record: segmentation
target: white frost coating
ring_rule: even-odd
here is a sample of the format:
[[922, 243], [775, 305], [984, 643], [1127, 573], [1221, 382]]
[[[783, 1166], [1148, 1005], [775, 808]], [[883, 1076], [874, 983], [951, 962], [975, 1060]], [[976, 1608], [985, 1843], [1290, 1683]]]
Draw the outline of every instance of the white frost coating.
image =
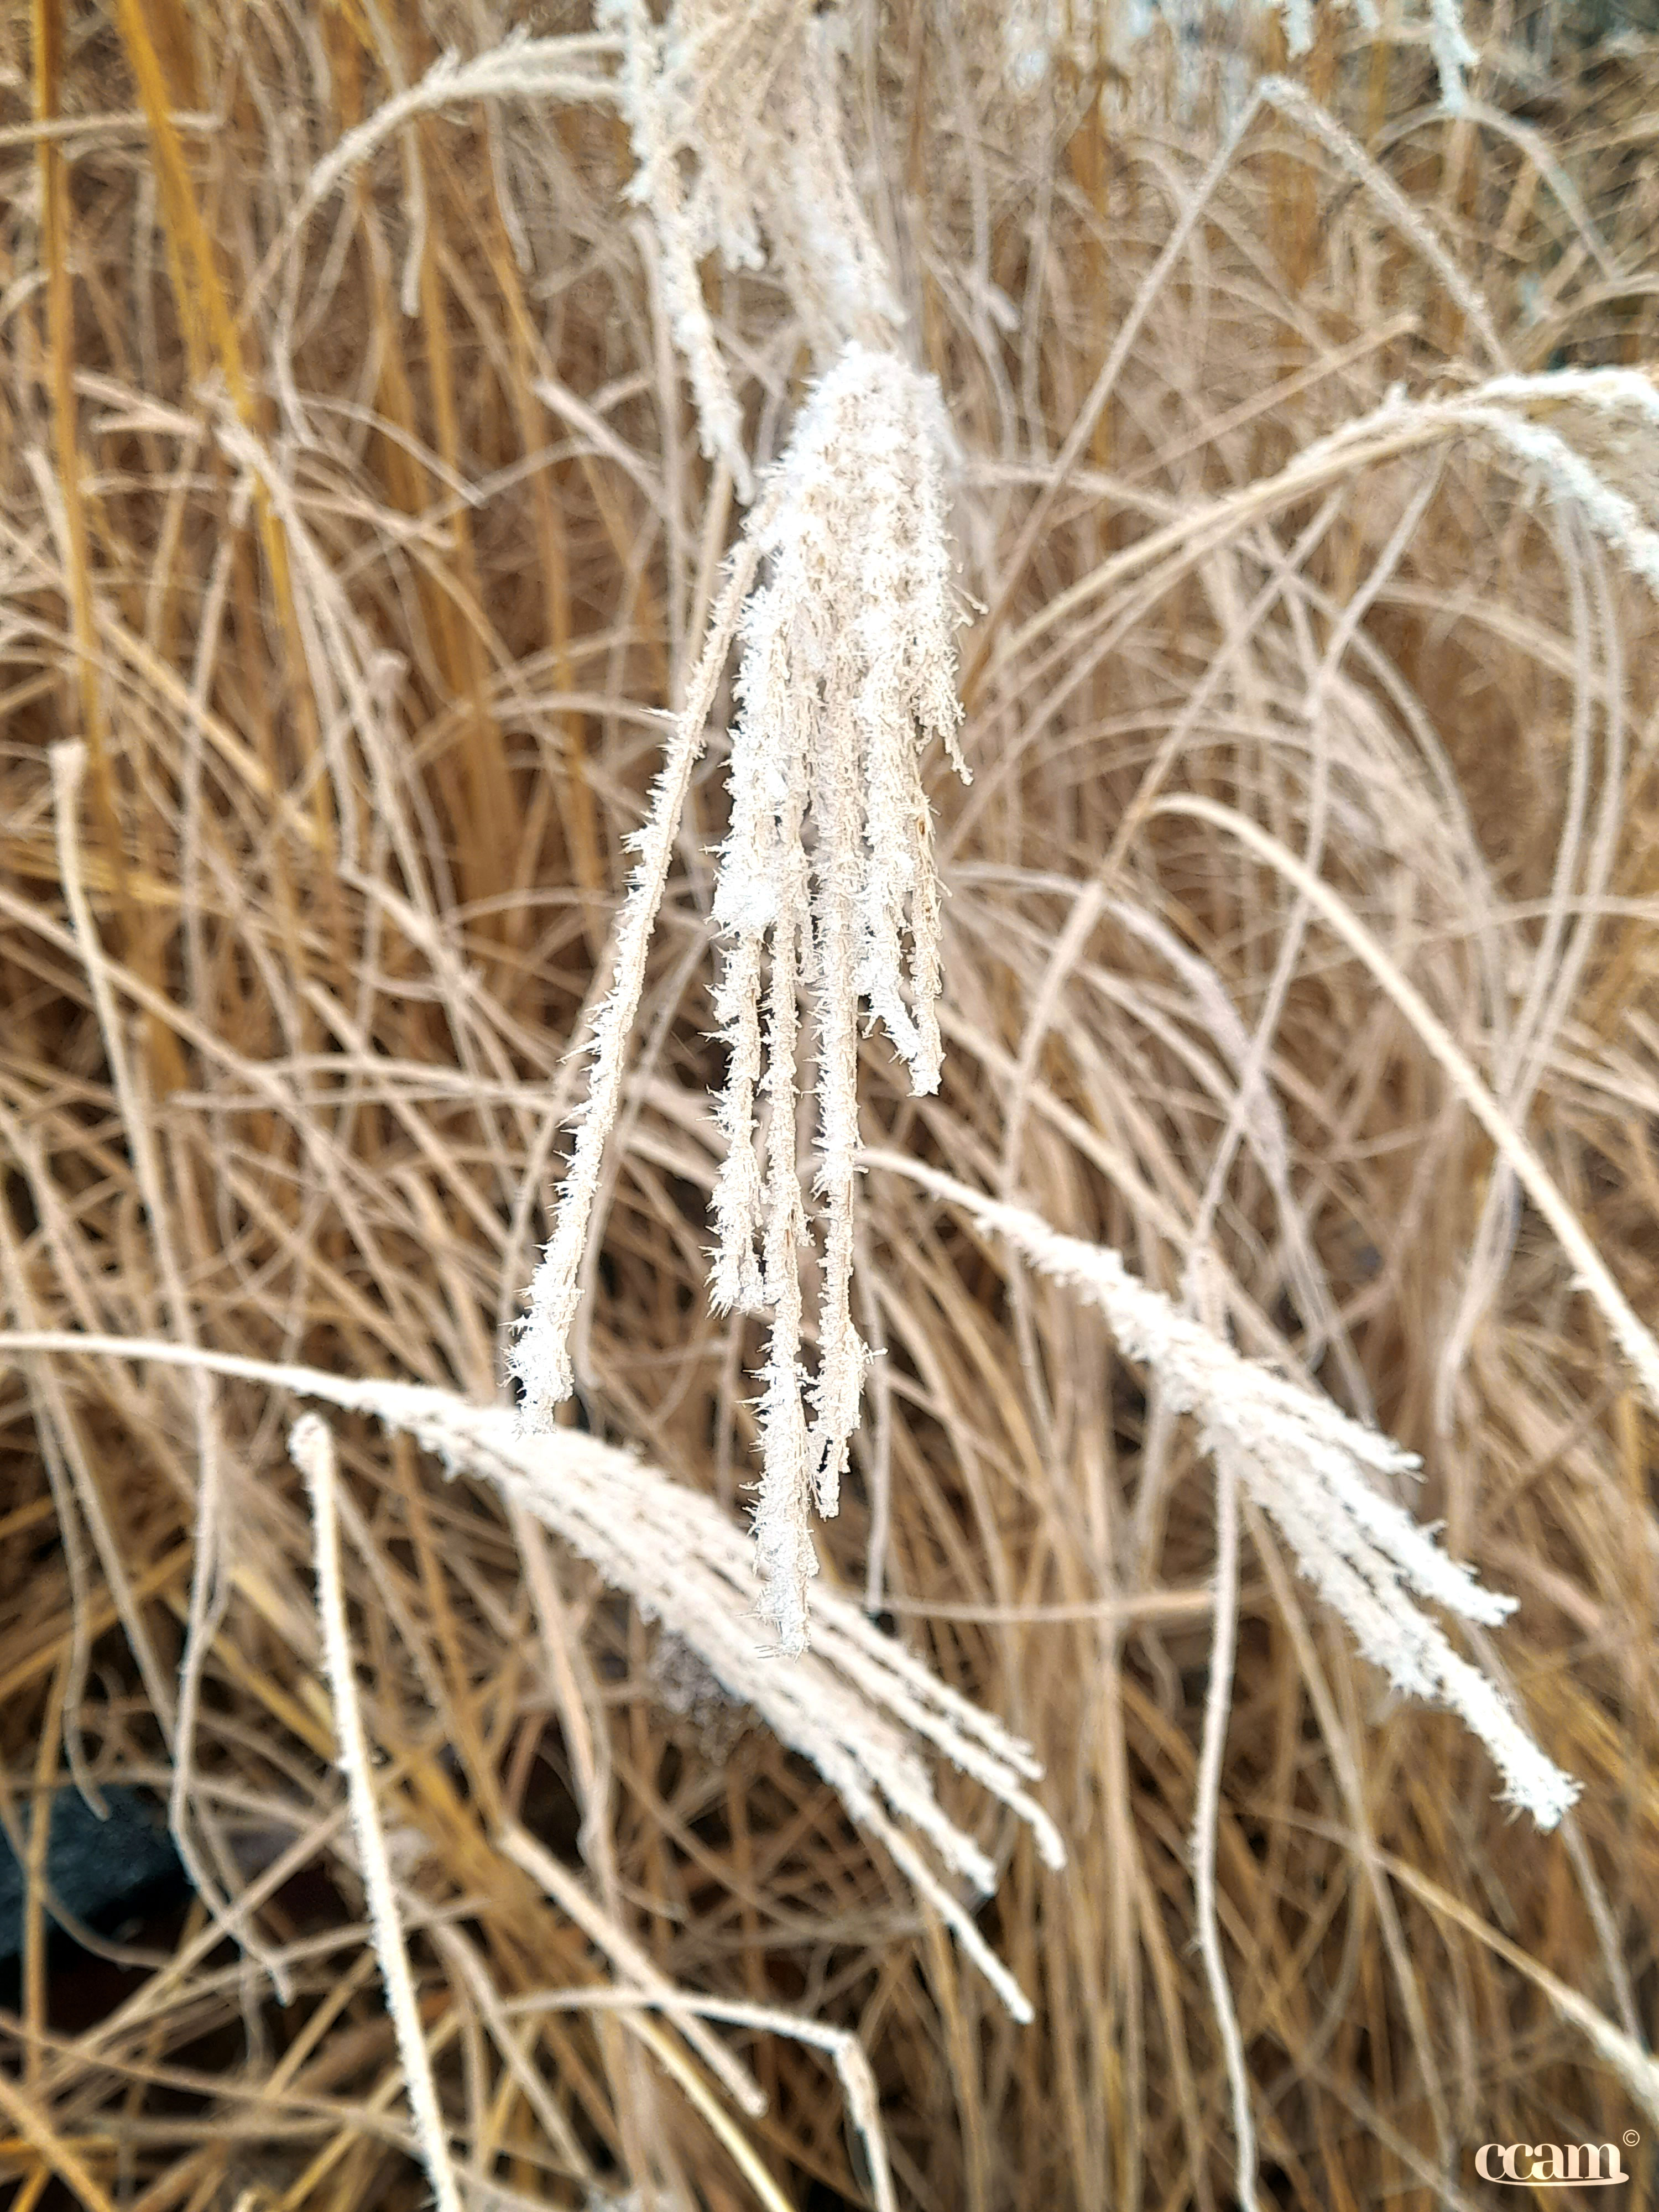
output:
[[1630, 368], [1567, 367], [1530, 374], [1517, 374], [1487, 380], [1474, 396], [1486, 402], [1540, 401], [1545, 403], [1580, 402], [1612, 415], [1628, 410], [1659, 428], [1659, 387], [1644, 373]]
[[1452, 112], [1461, 112], [1465, 105], [1465, 74], [1480, 58], [1466, 35], [1459, 0], [1431, 0], [1431, 44], [1439, 75], [1443, 104]]
[[1255, 1499], [1284, 1535], [1304, 1572], [1347, 1623], [1364, 1655], [1386, 1671], [1396, 1689], [1450, 1707], [1490, 1750], [1504, 1778], [1505, 1800], [1530, 1812], [1541, 1828], [1553, 1828], [1579, 1795], [1580, 1785], [1544, 1756], [1492, 1684], [1459, 1655], [1441, 1629], [1413, 1601], [1413, 1590], [1471, 1620], [1496, 1626], [1513, 1610], [1515, 1600], [1479, 1587], [1470, 1571], [1437, 1549], [1433, 1534], [1374, 1488], [1371, 1476], [1415, 1473], [1420, 1462], [1388, 1437], [1354, 1421], [1328, 1399], [1244, 1358], [1218, 1336], [1127, 1273], [1116, 1252], [1060, 1234], [1036, 1214], [999, 1202], [899, 1155], [868, 1154], [868, 1163], [892, 1170], [962, 1208], [986, 1231], [1002, 1237], [1038, 1270], [1070, 1286], [1102, 1311], [1122, 1351], [1155, 1370], [1171, 1410], [1194, 1413], [1206, 1451], [1225, 1452]]
[[592, 1067], [562, 1190], [553, 1232], [529, 1287], [529, 1309], [512, 1346], [508, 1370], [523, 1391], [523, 1424], [532, 1430], [550, 1427], [554, 1405], [570, 1395], [574, 1384], [568, 1344], [580, 1297], [580, 1270], [600, 1174], [604, 1145], [620, 1109], [627, 1043], [643, 988], [651, 934], [665, 889], [677, 830], [693, 767], [702, 750], [707, 717], [756, 563], [752, 547], [740, 547], [710, 623], [709, 634], [651, 794], [646, 824], [629, 842], [637, 858], [617, 931], [612, 980], [586, 1046]]
[[[932, 1844], [944, 1865], [982, 1887], [994, 1883], [993, 1862], [945, 1813], [933, 1793], [921, 1747], [941, 1753], [1025, 1823], [1047, 1867], [1063, 1869], [1066, 1852], [1058, 1830], [1020, 1785], [1042, 1772], [1027, 1745], [941, 1680], [843, 1597], [826, 1593], [815, 1607], [815, 1650], [785, 1664], [757, 1649], [750, 1612], [753, 1592], [749, 1542], [718, 1504], [615, 1447], [577, 1430], [526, 1437], [507, 1407], [477, 1406], [451, 1392], [379, 1378], [362, 1379], [155, 1340], [68, 1331], [2, 1331], [0, 1358], [43, 1352], [129, 1359], [240, 1378], [369, 1417], [436, 1455], [452, 1477], [460, 1471], [490, 1483], [526, 1508], [692, 1650], [732, 1698], [748, 1705], [781, 1741], [806, 1758], [836, 1790], [851, 1817], [877, 1838], [953, 1931], [958, 1944], [1022, 2023], [1033, 2018], [1030, 2002], [921, 1849], [911, 1829]], [[348, 1729], [354, 1713], [331, 1514], [318, 1513], [325, 1630], [336, 1638], [331, 1662]], [[294, 1451], [321, 1504], [329, 1504], [332, 1454], [324, 1425], [312, 1418], [295, 1425]]]
[[[1467, 422], [1489, 429], [1510, 452], [1537, 471], [1555, 497], [1578, 509], [1588, 525], [1656, 594], [1659, 594], [1659, 534], [1646, 525], [1633, 501], [1611, 486], [1564, 437], [1539, 422], [1513, 415], [1504, 409], [1471, 407], [1462, 410]], [[1610, 407], [1618, 402], [1598, 392], [1587, 395]]]
[[1301, 57], [1311, 49], [1314, 35], [1312, 0], [1279, 0], [1279, 11], [1284, 27], [1287, 50], [1291, 57]]
[[689, 373], [704, 453], [726, 462], [742, 501], [753, 493], [739, 407], [703, 290], [699, 263], [714, 253], [732, 271], [775, 265], [820, 365], [855, 335], [884, 345], [903, 320], [883, 254], [862, 208], [842, 133], [839, 91], [828, 25], [816, 20], [810, 0], [676, 0], [659, 27], [643, 0], [599, 0], [598, 22], [622, 42], [621, 94], [637, 166], [629, 196], [650, 209], [673, 339]]
[[[714, 1195], [715, 1305], [752, 1310], [763, 1296], [775, 1314], [761, 1408], [763, 1472], [755, 1526], [770, 1618], [787, 1651], [805, 1648], [811, 1491], [823, 1514], [835, 1513], [868, 1357], [851, 1316], [860, 1010], [879, 1021], [920, 1094], [939, 1082], [939, 908], [920, 754], [937, 737], [963, 777], [942, 459], [948, 437], [936, 386], [894, 356], [853, 342], [812, 392], [767, 491], [768, 520], [751, 533], [769, 574], [745, 610], [730, 772], [732, 823], [722, 852], [713, 913], [729, 939], [714, 1001], [730, 1061], [715, 1119], [729, 1148]], [[799, 1259], [808, 1222], [794, 1163], [797, 971], [812, 989], [818, 1131], [816, 1186], [824, 1219], [818, 1360], [810, 1435], [802, 1413]], [[754, 1157], [756, 1094], [763, 1085], [772, 1101], [764, 1182]], [[763, 1074], [761, 1066], [760, 991], [769, 949], [772, 979]]]
[[752, 494], [752, 475], [743, 444], [741, 416], [704, 298], [698, 269], [697, 215], [684, 205], [675, 145], [670, 134], [661, 88], [661, 40], [641, 0], [601, 0], [597, 16], [602, 28], [617, 33], [623, 41], [623, 102], [637, 167], [629, 196], [648, 204], [654, 222], [662, 284], [672, 337], [690, 374], [703, 453], [727, 465], [739, 497], [746, 501]]
[[[1086, 74], [1105, 53], [1127, 74], [1127, 51], [1143, 40], [1160, 20], [1166, 23], [1176, 47], [1177, 71], [1186, 78], [1188, 94], [1196, 91], [1199, 56], [1210, 52], [1226, 64], [1237, 58], [1241, 40], [1231, 0], [1011, 0], [1003, 21], [1006, 64], [1017, 90], [1030, 92], [1047, 80], [1058, 58]], [[1446, 107], [1458, 112], [1465, 104], [1464, 75], [1479, 59], [1466, 34], [1460, 0], [1428, 0], [1427, 30]], [[1247, 27], [1263, 15], [1277, 11], [1283, 24], [1288, 52], [1297, 58], [1312, 48], [1315, 25], [1314, 0], [1268, 0], [1243, 8]], [[1375, 0], [1346, 0], [1364, 35], [1373, 39], [1382, 35], [1381, 16]], [[1237, 89], [1238, 105], [1248, 85], [1248, 75]]]
[[[852, 1819], [882, 1843], [1018, 2021], [1030, 2021], [1030, 2004], [921, 1847], [929, 1844], [943, 1869], [987, 1895], [997, 1887], [994, 1864], [939, 1807], [920, 1747], [930, 1746], [991, 1793], [1030, 1828], [1045, 1865], [1063, 1867], [1065, 1847], [1053, 1823], [1020, 1784], [1039, 1772], [1027, 1747], [932, 1675], [843, 1598], [826, 1594], [814, 1606], [814, 1650], [787, 1663], [757, 1647], [750, 1615], [753, 1595], [749, 1545], [717, 1504], [580, 1431], [527, 1437], [505, 1407], [481, 1407], [436, 1389], [233, 1361], [230, 1366], [373, 1417], [440, 1456], [450, 1474], [465, 1470], [517, 1500], [696, 1653], [729, 1694], [750, 1706], [780, 1741], [807, 1759], [836, 1790]], [[296, 1429], [296, 1455], [311, 1475], [327, 1436], [313, 1416]], [[179, 1356], [170, 1346], [147, 1346], [131, 1356]], [[205, 1365], [224, 1365], [211, 1355], [185, 1354]]]
[[[605, 1141], [620, 1107], [626, 1049], [687, 787], [724, 658], [734, 634], [741, 639], [729, 833], [721, 850], [713, 918], [728, 939], [714, 1004], [730, 1063], [714, 1116], [727, 1148], [713, 1197], [712, 1300], [717, 1310], [773, 1310], [761, 1407], [762, 1476], [754, 1524], [766, 1615], [787, 1653], [805, 1649], [807, 1583], [816, 1571], [809, 1506], [835, 1513], [868, 1356], [851, 1316], [860, 1010], [881, 1023], [919, 1094], [939, 1085], [939, 908], [920, 754], [937, 737], [964, 781], [943, 471], [949, 434], [936, 385], [895, 356], [852, 342], [809, 397], [789, 447], [750, 517], [634, 849], [638, 858], [617, 928], [613, 981], [592, 1025], [591, 1079], [553, 1228], [510, 1358], [530, 1429], [550, 1425], [551, 1407], [574, 1387], [568, 1346]], [[800, 1255], [811, 1231], [796, 1165], [798, 994], [804, 982], [813, 994], [823, 1276], [810, 1429], [803, 1397]], [[763, 1093], [771, 1105], [765, 1164], [756, 1158], [756, 1109]], [[744, 603], [763, 559], [768, 577]]]
[[368, 1899], [374, 1950], [380, 1965], [422, 2159], [432, 2184], [437, 2212], [462, 2212], [462, 2204], [398, 1911], [392, 1869], [378, 1805], [368, 1741], [360, 1711], [348, 1633], [337, 1520], [335, 1456], [331, 1432], [319, 1416], [307, 1413], [296, 1421], [289, 1437], [289, 1454], [305, 1477], [313, 1521], [319, 1621], [335, 1724], [339, 1765], [347, 1783], [349, 1812]]

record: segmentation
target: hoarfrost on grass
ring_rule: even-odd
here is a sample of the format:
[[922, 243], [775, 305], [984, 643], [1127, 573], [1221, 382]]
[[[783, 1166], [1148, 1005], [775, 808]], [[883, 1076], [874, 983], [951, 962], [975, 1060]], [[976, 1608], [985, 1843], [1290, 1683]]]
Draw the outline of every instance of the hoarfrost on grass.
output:
[[1553, 1828], [1580, 1794], [1580, 1785], [1542, 1754], [1492, 1684], [1464, 1660], [1436, 1623], [1416, 1606], [1413, 1592], [1484, 1626], [1498, 1626], [1514, 1608], [1515, 1600], [1480, 1588], [1469, 1569], [1447, 1557], [1427, 1528], [1375, 1487], [1376, 1481], [1416, 1474], [1421, 1462], [1389, 1437], [1352, 1419], [1327, 1397], [1244, 1358], [1217, 1334], [1128, 1273], [1117, 1253], [1060, 1233], [1036, 1215], [989, 1198], [951, 1177], [892, 1153], [866, 1156], [961, 1208], [986, 1232], [1003, 1237], [1031, 1264], [1098, 1307], [1122, 1351], [1156, 1372], [1170, 1410], [1194, 1413], [1206, 1452], [1231, 1464], [1288, 1543], [1302, 1571], [1347, 1623], [1365, 1656], [1385, 1670], [1398, 1690], [1453, 1709], [1490, 1751], [1504, 1778], [1507, 1801], [1530, 1812], [1541, 1828]]
[[[370, 1419], [438, 1457], [449, 1477], [466, 1474], [522, 1506], [686, 1647], [732, 1699], [749, 1706], [781, 1742], [811, 1762], [837, 1793], [851, 1819], [880, 1843], [1018, 2020], [1031, 2019], [1030, 2003], [945, 1878], [952, 1875], [988, 1896], [999, 1879], [994, 1860], [939, 1805], [926, 1755], [937, 1752], [999, 1800], [1030, 1832], [1043, 1863], [1058, 1870], [1066, 1859], [1056, 1826], [1024, 1787], [1042, 1773], [1027, 1745], [872, 1625], [855, 1603], [830, 1593], [818, 1600], [815, 1650], [787, 1662], [758, 1651], [753, 1631], [750, 1545], [716, 1502], [582, 1431], [526, 1437], [507, 1407], [476, 1405], [452, 1392], [381, 1378], [356, 1378], [159, 1340], [72, 1332], [0, 1331], [0, 1358], [44, 1352], [141, 1361], [254, 1382]], [[296, 1425], [292, 1444], [313, 1490], [332, 1645], [330, 1655], [349, 1774], [358, 1778], [353, 1816], [362, 1825], [361, 1741], [337, 1597], [339, 1577], [332, 1516], [332, 1437], [312, 1414]]]
[[[710, 1287], [716, 1309], [774, 1312], [762, 1407], [762, 1478], [755, 1528], [764, 1580], [763, 1610], [787, 1651], [805, 1648], [807, 1578], [815, 1570], [808, 1528], [809, 1487], [824, 1515], [835, 1514], [869, 1358], [851, 1313], [860, 1009], [880, 1023], [919, 1095], [936, 1090], [940, 1074], [939, 902], [921, 754], [937, 738], [965, 779], [957, 741], [954, 629], [944, 507], [942, 406], [933, 381], [854, 341], [811, 396], [777, 472], [772, 519], [758, 537], [769, 576], [745, 611], [731, 766], [732, 824], [721, 854], [714, 919], [728, 939], [715, 1003], [729, 1060], [715, 1117], [728, 1148], [712, 1202], [717, 1239]], [[823, 1205], [823, 1285], [811, 1428], [801, 1415], [799, 1273], [809, 1216], [796, 1169], [794, 999], [798, 977], [811, 995], [818, 1130], [815, 1193]], [[763, 1092], [771, 1109], [763, 1168], [756, 1155], [756, 1108]], [[771, 986], [763, 1041], [763, 980], [769, 954]]]
[[[944, 471], [947, 433], [934, 380], [854, 340], [808, 398], [788, 447], [745, 524], [744, 538], [638, 841], [639, 861], [617, 931], [615, 981], [595, 1023], [589, 1091], [553, 1231], [512, 1357], [532, 1427], [574, 1386], [568, 1346], [603, 1145], [620, 1107], [623, 1054], [642, 987], [647, 942], [719, 669], [734, 629], [743, 643], [730, 767], [732, 822], [720, 856], [714, 919], [728, 940], [714, 1003], [729, 1060], [714, 1118], [728, 1148], [711, 1203], [716, 1243], [710, 1287], [716, 1309], [772, 1310], [761, 1411], [763, 1468], [755, 1527], [763, 1613], [787, 1652], [805, 1648], [807, 1583], [815, 1571], [809, 1501], [834, 1514], [868, 1358], [851, 1316], [860, 1008], [879, 1021], [920, 1094], [939, 1085], [939, 903], [921, 755], [935, 738], [963, 777]], [[795, 1159], [798, 996], [805, 988], [812, 1003], [818, 1162], [813, 1188], [824, 1218], [817, 1373], [804, 1403], [800, 1265], [811, 1230]], [[763, 1161], [756, 1156], [757, 1103], [769, 1106]], [[749, 582], [763, 560], [767, 580], [745, 603]]]

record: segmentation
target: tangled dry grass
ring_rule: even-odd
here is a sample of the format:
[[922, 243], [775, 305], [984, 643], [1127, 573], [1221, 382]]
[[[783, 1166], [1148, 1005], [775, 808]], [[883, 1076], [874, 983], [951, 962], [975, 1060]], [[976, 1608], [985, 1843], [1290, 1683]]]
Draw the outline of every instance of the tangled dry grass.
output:
[[[1460, 112], [1441, 106], [1428, 25], [1371, 40], [1319, 9], [1293, 82], [1283, 30], [1254, 25], [1257, 50], [1064, 37], [980, 0], [847, 9], [842, 47], [785, 88], [816, 131], [840, 100], [860, 248], [891, 276], [822, 329], [791, 282], [823, 237], [784, 183], [757, 215], [712, 159], [707, 195], [679, 165], [684, 248], [630, 199], [621, 40], [643, 9], [203, 0], [0, 5], [0, 1819], [30, 1877], [13, 2000], [0, 2012], [0, 2172], [15, 2208], [1421, 2207], [1482, 2202], [1471, 2162], [1481, 2142], [1618, 2141], [1644, 2203], [1659, 2171], [1659, 1546], [1646, 1322], [1659, 1310], [1659, 51], [1630, 33], [1588, 45], [1566, 15], [1471, 24], [1481, 58]], [[756, 1468], [763, 1324], [705, 1297], [731, 1118], [714, 925], [736, 666], [714, 670], [581, 1258], [576, 1395], [541, 1462], [514, 1437], [500, 1382], [611, 987], [612, 929], [676, 717], [684, 717], [751, 469], [784, 453], [827, 348], [852, 335], [937, 378], [957, 448], [951, 484], [970, 783], [924, 757], [942, 892], [938, 1088], [915, 1096], [889, 1028], [859, 1039], [850, 1312], [871, 1358], [839, 1514], [817, 1531], [824, 1644], [754, 1680], [738, 1515]], [[1269, 1489], [1204, 1450], [1188, 1404], [1010, 1226], [1035, 1214], [1423, 1459], [1395, 1498], [1518, 1609], [1450, 1632], [1583, 1795], [1547, 1835], [1455, 1717], [1405, 1701], [1358, 1650], [1286, 1547]], [[48, 1948], [43, 1881], [54, 1792], [120, 1784], [170, 1805], [195, 1880], [187, 1904]], [[702, 128], [729, 158], [773, 81], [727, 73]]]

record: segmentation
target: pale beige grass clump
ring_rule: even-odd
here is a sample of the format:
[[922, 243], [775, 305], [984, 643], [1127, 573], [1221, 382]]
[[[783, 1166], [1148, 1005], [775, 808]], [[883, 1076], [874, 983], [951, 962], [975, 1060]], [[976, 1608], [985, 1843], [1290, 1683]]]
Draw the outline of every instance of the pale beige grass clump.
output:
[[[1471, 19], [1486, 56], [1457, 123], [1413, 37], [1319, 13], [1297, 83], [1256, 86], [1182, 59], [1161, 29], [1133, 52], [1011, 69], [999, 10], [0, 9], [0, 1819], [20, 1844], [52, 1790], [134, 1783], [184, 1808], [209, 1917], [180, 1911], [121, 1937], [125, 1992], [73, 2021], [36, 1891], [3, 2022], [3, 2176], [88, 2204], [1155, 2206], [1467, 2200], [1470, 2146], [1568, 2133], [1626, 2150], [1633, 2202], [1658, 2122], [1651, 2042], [1658, 1552], [1648, 1318], [1658, 1310], [1655, 441], [1643, 182], [1626, 151], [1656, 95], [1639, 41], [1579, 86], [1563, 46], [1525, 120], [1528, 58]], [[1328, 1602], [1285, 1502], [1300, 1471], [1194, 1408], [1171, 1346], [1370, 1455], [1351, 1505], [1401, 1547], [1442, 1522], [1416, 1650], [1471, 1683], [1573, 1802], [1547, 1835], [1455, 1717], [1398, 1696]], [[872, 680], [859, 830], [844, 786], [802, 809], [810, 932], [833, 873], [859, 1013], [837, 1036], [817, 1188], [822, 969], [801, 965], [799, 1056], [766, 1079], [781, 835], [754, 690], [771, 613], [828, 685]], [[913, 429], [928, 684], [913, 695], [791, 561], [836, 562], [874, 620], [883, 532], [844, 474], [831, 535], [795, 541], [767, 488], [817, 464], [813, 395], [885, 391]], [[840, 1470], [841, 1516], [816, 1531], [807, 1656], [754, 1607], [746, 1488], [763, 1468], [769, 1195], [792, 1209], [799, 1355], [791, 1403]], [[595, 1036], [615, 1033], [562, 1339], [579, 1395], [538, 1445], [500, 1391]], [[385, 1865], [353, 1833], [337, 1715], [355, 1701]], [[755, 168], [805, 101], [834, 191]], [[826, 1348], [861, 1370], [860, 1425], [814, 1395]], [[688, 1650], [707, 1680], [689, 1705], [664, 1685]]]

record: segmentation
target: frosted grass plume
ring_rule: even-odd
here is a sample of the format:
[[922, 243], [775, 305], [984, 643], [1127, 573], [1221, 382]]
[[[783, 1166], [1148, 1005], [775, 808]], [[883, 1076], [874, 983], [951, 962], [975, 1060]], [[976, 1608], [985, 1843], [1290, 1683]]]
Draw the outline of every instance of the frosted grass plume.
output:
[[642, 0], [600, 0], [599, 24], [622, 44], [621, 94], [637, 167], [628, 195], [650, 211], [672, 334], [689, 375], [704, 455], [724, 462], [743, 501], [753, 496], [753, 472], [743, 441], [742, 412], [703, 289], [700, 264], [713, 255], [731, 272], [775, 267], [820, 368], [829, 365], [849, 337], [884, 344], [903, 320], [883, 255], [863, 210], [842, 132], [833, 23], [817, 17], [808, 0], [678, 0], [658, 26]]
[[[937, 1089], [942, 1057], [938, 1018], [940, 905], [921, 757], [937, 738], [963, 779], [945, 480], [948, 428], [936, 384], [893, 356], [852, 342], [809, 396], [788, 447], [751, 513], [635, 849], [640, 856], [617, 929], [614, 980], [593, 1026], [590, 1082], [554, 1226], [511, 1357], [528, 1428], [544, 1427], [574, 1384], [568, 1349], [603, 1147], [621, 1105], [625, 1048], [642, 989], [648, 941], [720, 665], [735, 635], [742, 645], [730, 766], [731, 823], [721, 852], [713, 918], [727, 941], [714, 1003], [729, 1068], [714, 1112], [728, 1151], [712, 1198], [714, 1307], [773, 1315], [761, 1405], [762, 1472], [754, 1525], [764, 1617], [788, 1653], [805, 1649], [811, 1501], [835, 1514], [868, 1357], [851, 1316], [860, 1024], [866, 1013], [884, 1029], [916, 1093]], [[812, 1233], [796, 1163], [796, 1067], [801, 992], [811, 1000], [817, 1135], [814, 1188], [823, 1221], [817, 1374], [805, 1379], [799, 1268]]]
[[[860, 1017], [883, 1028], [918, 1095], [936, 1091], [939, 1079], [939, 905], [921, 756], [937, 738], [963, 779], [943, 477], [946, 427], [936, 385], [895, 357], [852, 343], [811, 396], [777, 471], [771, 520], [757, 535], [769, 570], [743, 616], [738, 720], [731, 756], [732, 827], [722, 849], [713, 915], [728, 940], [715, 1002], [729, 1063], [715, 1117], [728, 1149], [712, 1201], [716, 1243], [709, 1285], [716, 1310], [773, 1309], [762, 1412], [762, 1476], [755, 1525], [763, 1580], [762, 1610], [787, 1651], [805, 1648], [807, 1579], [815, 1570], [808, 1528], [810, 1492], [826, 1516], [836, 1513], [869, 1356], [851, 1316]], [[810, 1431], [799, 1412], [801, 1370], [798, 1278], [808, 1213], [796, 1170], [794, 994], [798, 975], [812, 1000], [817, 1130], [814, 1190], [823, 1206], [822, 1293]], [[759, 1093], [771, 1108], [763, 1170], [755, 1148]], [[772, 990], [763, 1044], [762, 980], [769, 954]]]
[[1157, 1374], [1170, 1410], [1195, 1416], [1205, 1451], [1232, 1469], [1285, 1539], [1303, 1572], [1346, 1622], [1365, 1656], [1385, 1671], [1397, 1691], [1449, 1707], [1488, 1748], [1504, 1781], [1504, 1797], [1550, 1830], [1578, 1798], [1581, 1786], [1540, 1751], [1493, 1684], [1461, 1656], [1440, 1626], [1417, 1605], [1419, 1596], [1481, 1626], [1498, 1626], [1515, 1608], [1515, 1599], [1485, 1589], [1435, 1543], [1436, 1529], [1420, 1524], [1376, 1486], [1378, 1480], [1416, 1473], [1420, 1462], [1385, 1435], [1357, 1423], [1322, 1395], [1243, 1357], [1220, 1336], [1130, 1274], [1115, 1251], [1059, 1233], [1036, 1214], [1000, 1202], [895, 1153], [867, 1157], [961, 1208], [985, 1231], [1004, 1238], [1030, 1264], [1099, 1309], [1121, 1348]]

